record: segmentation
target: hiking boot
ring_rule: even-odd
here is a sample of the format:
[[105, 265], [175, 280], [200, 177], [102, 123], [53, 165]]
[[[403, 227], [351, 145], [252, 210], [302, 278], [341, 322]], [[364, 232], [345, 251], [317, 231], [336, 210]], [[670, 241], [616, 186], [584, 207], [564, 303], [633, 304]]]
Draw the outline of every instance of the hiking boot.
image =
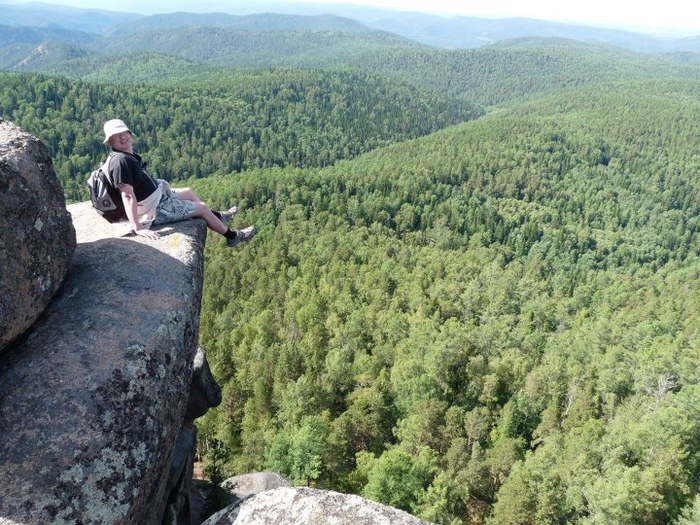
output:
[[229, 224], [228, 223], [234, 216], [237, 212], [238, 210], [236, 206], [232, 206], [229, 210], [219, 212], [220, 216], [220, 220], [225, 224]]
[[237, 230], [236, 230], [236, 236], [233, 238], [227, 240], [227, 245], [232, 248], [236, 246], [240, 243], [248, 240], [252, 238], [256, 233], [255, 226], [249, 226], [249, 227]]

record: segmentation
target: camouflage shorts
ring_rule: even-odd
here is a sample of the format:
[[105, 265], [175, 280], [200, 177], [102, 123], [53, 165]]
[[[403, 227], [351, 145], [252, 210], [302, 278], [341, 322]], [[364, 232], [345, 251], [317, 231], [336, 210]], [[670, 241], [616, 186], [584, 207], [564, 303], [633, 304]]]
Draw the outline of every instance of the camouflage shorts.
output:
[[191, 201], [180, 199], [167, 182], [158, 180], [162, 187], [163, 195], [156, 208], [156, 217], [152, 224], [155, 226], [175, 222], [182, 221], [190, 218], [195, 211], [195, 203]]

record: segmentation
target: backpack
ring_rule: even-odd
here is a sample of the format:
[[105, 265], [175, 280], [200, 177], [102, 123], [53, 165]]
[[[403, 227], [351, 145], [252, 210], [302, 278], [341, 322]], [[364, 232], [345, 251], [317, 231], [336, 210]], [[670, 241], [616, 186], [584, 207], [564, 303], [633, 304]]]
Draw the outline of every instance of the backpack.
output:
[[117, 222], [126, 216], [120, 191], [113, 185], [109, 175], [109, 171], [108, 166], [113, 154], [110, 154], [102, 165], [97, 169], [91, 173], [87, 180], [87, 184], [92, 204], [95, 210], [109, 222]]

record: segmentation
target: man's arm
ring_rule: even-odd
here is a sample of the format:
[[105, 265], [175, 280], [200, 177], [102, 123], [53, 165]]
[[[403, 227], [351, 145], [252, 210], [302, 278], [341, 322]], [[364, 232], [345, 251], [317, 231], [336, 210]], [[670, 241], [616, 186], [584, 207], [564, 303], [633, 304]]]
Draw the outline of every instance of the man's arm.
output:
[[138, 219], [137, 202], [133, 187], [129, 184], [123, 183], [118, 186], [120, 191], [127, 217], [134, 233], [152, 239], [159, 239], [159, 233], [147, 228], [143, 228]]

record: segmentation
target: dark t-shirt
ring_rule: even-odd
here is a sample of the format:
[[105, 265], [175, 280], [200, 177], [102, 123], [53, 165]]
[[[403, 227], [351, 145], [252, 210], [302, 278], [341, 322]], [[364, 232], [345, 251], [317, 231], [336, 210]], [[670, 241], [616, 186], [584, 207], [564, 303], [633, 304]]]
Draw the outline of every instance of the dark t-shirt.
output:
[[151, 177], [146, 170], [145, 164], [140, 156], [135, 152], [131, 154], [115, 150], [109, 164], [109, 172], [115, 186], [122, 184], [130, 184], [134, 189], [134, 193], [138, 202], [142, 201], [151, 195], [157, 189], [157, 184]]

